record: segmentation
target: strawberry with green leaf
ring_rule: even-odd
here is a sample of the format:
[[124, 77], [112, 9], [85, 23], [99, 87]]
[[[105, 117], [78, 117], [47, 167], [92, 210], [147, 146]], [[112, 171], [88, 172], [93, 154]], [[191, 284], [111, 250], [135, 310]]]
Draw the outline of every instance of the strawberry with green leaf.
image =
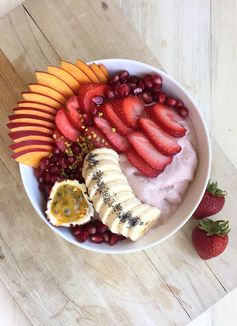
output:
[[197, 227], [194, 228], [192, 235], [192, 243], [200, 257], [205, 260], [215, 257], [221, 254], [225, 249], [228, 243], [228, 233], [230, 232], [229, 223], [230, 222], [221, 220], [215, 221], [208, 219], [202, 219]]
[[201, 201], [198, 207], [195, 212], [194, 211], [193, 217], [197, 219], [201, 219], [215, 214], [222, 210], [223, 207], [225, 202], [226, 191], [224, 191], [218, 188], [218, 183], [209, 181], [207, 188]]

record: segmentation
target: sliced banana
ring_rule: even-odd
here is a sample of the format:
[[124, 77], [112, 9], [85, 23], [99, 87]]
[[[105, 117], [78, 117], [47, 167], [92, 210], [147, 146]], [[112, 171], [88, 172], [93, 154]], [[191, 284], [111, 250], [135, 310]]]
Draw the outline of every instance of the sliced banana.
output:
[[141, 203], [139, 199], [136, 197], [125, 176], [122, 172], [119, 163], [119, 157], [117, 153], [111, 149], [101, 148], [92, 151], [85, 157], [82, 173], [88, 190], [89, 196], [92, 201], [96, 211], [99, 215], [103, 223], [107, 225], [112, 232], [124, 235], [134, 241], [138, 239], [156, 222], [160, 215], [160, 210], [152, 206]]

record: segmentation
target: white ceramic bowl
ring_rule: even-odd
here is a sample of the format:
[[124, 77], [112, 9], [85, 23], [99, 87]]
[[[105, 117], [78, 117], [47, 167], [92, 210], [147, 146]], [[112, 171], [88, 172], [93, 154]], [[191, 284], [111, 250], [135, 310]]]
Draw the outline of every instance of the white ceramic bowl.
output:
[[97, 252], [114, 254], [117, 253], [129, 253], [142, 250], [156, 245], [169, 238], [183, 226], [188, 220], [198, 205], [203, 195], [209, 178], [211, 162], [211, 157], [210, 142], [207, 129], [197, 106], [185, 89], [172, 78], [162, 71], [150, 65], [135, 61], [123, 59], [105, 59], [96, 61], [98, 63], [103, 63], [111, 73], [121, 70], [128, 70], [131, 75], [138, 75], [148, 73], [157, 73], [162, 76], [164, 88], [170, 94], [182, 100], [189, 111], [191, 120], [192, 120], [196, 134], [198, 161], [198, 165], [195, 176], [186, 193], [183, 201], [173, 216], [169, 219], [167, 223], [151, 230], [142, 238], [135, 242], [129, 240], [125, 240], [120, 242], [114, 246], [110, 246], [104, 243], [98, 245], [91, 242], [78, 243], [67, 228], [61, 227], [57, 228], [52, 226], [46, 219], [43, 207], [45, 207], [44, 198], [38, 188], [38, 183], [32, 168], [20, 163], [20, 171], [23, 183], [27, 194], [34, 208], [40, 217], [52, 230], [65, 239], [79, 247]]

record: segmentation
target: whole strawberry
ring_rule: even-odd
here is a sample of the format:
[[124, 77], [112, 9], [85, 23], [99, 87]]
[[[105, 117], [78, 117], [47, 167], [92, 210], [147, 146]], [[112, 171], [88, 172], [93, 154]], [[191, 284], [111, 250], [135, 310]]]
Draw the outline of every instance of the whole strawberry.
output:
[[204, 219], [200, 221], [199, 226], [195, 227], [192, 234], [192, 243], [200, 257], [205, 260], [215, 257], [221, 254], [225, 249], [228, 243], [228, 234], [230, 230], [228, 221], [219, 220], [217, 221], [213, 221], [209, 219]]
[[217, 182], [213, 182], [209, 181], [207, 188], [201, 201], [198, 207], [195, 212], [194, 211], [193, 217], [197, 219], [201, 219], [215, 214], [219, 212], [223, 207], [225, 202], [225, 196], [227, 193], [218, 188], [218, 186]]

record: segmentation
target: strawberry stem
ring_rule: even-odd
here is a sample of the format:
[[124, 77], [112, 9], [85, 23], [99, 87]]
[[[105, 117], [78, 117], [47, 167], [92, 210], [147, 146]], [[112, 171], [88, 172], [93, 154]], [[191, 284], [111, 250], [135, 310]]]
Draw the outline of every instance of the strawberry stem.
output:
[[222, 236], [227, 235], [230, 231], [229, 225], [229, 221], [219, 220], [215, 221], [208, 219], [203, 219], [200, 221], [199, 228], [203, 230], [207, 233], [208, 236], [213, 235], [217, 235]]
[[218, 188], [218, 183], [216, 182], [211, 182], [211, 180], [209, 180], [207, 187], [207, 191], [209, 192], [213, 195], [218, 197], [222, 197], [227, 195], [227, 192], [222, 190]]

